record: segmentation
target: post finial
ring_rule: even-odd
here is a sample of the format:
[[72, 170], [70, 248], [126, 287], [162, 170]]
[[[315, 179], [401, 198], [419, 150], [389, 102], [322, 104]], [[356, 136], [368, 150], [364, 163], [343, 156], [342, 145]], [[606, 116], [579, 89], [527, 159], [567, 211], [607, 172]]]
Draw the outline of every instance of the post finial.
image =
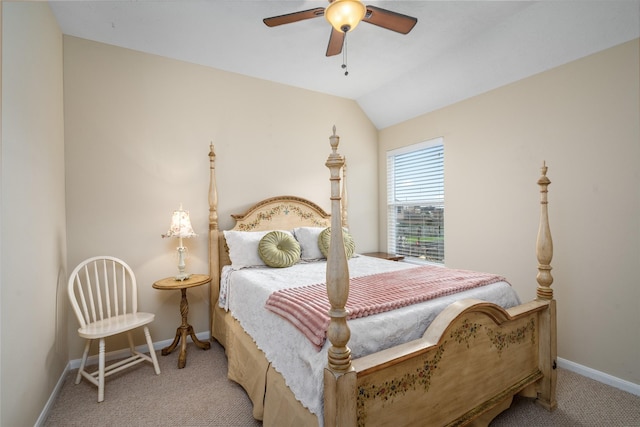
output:
[[334, 124], [333, 129], [333, 134], [329, 137], [330, 141], [330, 144], [333, 152], [332, 154], [333, 156], [337, 155], [337, 150], [339, 143], [340, 138], [336, 133], [336, 127]]

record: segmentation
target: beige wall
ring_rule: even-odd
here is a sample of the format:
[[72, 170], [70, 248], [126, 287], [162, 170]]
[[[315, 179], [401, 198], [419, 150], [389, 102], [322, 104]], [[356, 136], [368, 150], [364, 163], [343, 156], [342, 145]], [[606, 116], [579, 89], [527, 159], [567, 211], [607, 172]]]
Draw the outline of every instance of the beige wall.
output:
[[638, 266], [640, 259], [640, 124], [639, 41], [635, 40], [381, 131], [379, 136], [380, 240], [384, 245], [386, 233], [385, 151], [440, 136], [445, 140], [446, 244], [446, 262], [447, 266], [492, 271], [507, 276], [524, 300], [534, 298], [536, 283], [535, 241], [539, 211], [537, 179], [542, 161], [546, 160], [551, 181], [549, 211], [555, 251], [553, 266], [555, 296], [558, 301], [558, 352], [560, 357], [640, 385], [640, 339], [640, 287], [638, 283]]
[[69, 360], [66, 330], [66, 240], [65, 217], [63, 100], [62, 75], [62, 35], [46, 2], [2, 2], [2, 40], [2, 194], [1, 231], [2, 235], [1, 304], [1, 383], [1, 410], [0, 425], [5, 426], [27, 426], [35, 423]]
[[[210, 140], [215, 144], [221, 229], [230, 228], [233, 224], [230, 214], [240, 213], [260, 199], [285, 194], [307, 197], [330, 210], [329, 172], [324, 164], [330, 152], [329, 137], [335, 124], [341, 139], [340, 152], [347, 157], [349, 164], [350, 217], [361, 219], [350, 227], [360, 251], [375, 250], [377, 246], [377, 131], [354, 101], [334, 97], [76, 38], [64, 36], [65, 119], [69, 268], [87, 257], [104, 253], [126, 259], [138, 276], [141, 309], [157, 313], [151, 329], [154, 342], [172, 338], [179, 323], [179, 292], [160, 291], [150, 288], [153, 281], [175, 274], [177, 261], [175, 255], [176, 241], [159, 238], [168, 229], [171, 213], [181, 204], [189, 211], [198, 236], [184, 241], [188, 248], [187, 271], [207, 273], [207, 258], [209, 146]], [[208, 330], [208, 287], [189, 289], [190, 322], [198, 333]], [[75, 335], [75, 321], [69, 334], [71, 359], [80, 357], [82, 345]]]
[[[384, 155], [386, 150], [438, 136], [446, 138], [447, 262], [450, 266], [481, 269], [506, 274], [525, 300], [533, 297], [535, 285], [534, 243], [538, 218], [537, 180], [541, 160], [547, 159], [551, 181], [550, 214], [555, 243], [554, 272], [559, 311], [559, 357], [640, 384], [638, 340], [640, 297], [634, 266], [640, 261], [639, 86], [639, 45], [637, 40], [438, 111], [377, 132], [354, 102], [69, 37], [63, 38], [47, 5], [39, 2], [2, 3], [2, 182], [0, 300], [0, 425], [33, 425], [68, 361], [81, 355], [75, 320], [67, 317], [65, 268], [92, 254], [109, 253], [130, 261], [141, 283], [141, 308], [158, 313], [152, 332], [155, 341], [171, 338], [179, 321], [178, 295], [151, 289], [153, 280], [174, 274], [174, 242], [159, 238], [179, 202], [191, 211], [198, 238], [187, 240], [189, 271], [206, 271], [208, 141], [216, 143], [221, 228], [232, 226], [230, 216], [260, 198], [289, 192], [316, 200], [328, 210], [329, 181], [324, 162], [329, 152], [328, 138], [335, 123], [342, 138], [341, 150], [348, 158], [351, 227], [360, 251], [379, 249], [374, 227], [380, 223], [380, 245], [385, 244], [385, 193], [378, 198], [376, 179], [384, 192]], [[208, 329], [207, 290], [190, 290], [190, 318], [198, 333]], [[62, 109], [64, 71], [65, 115]], [[65, 173], [67, 223], [65, 229]]]

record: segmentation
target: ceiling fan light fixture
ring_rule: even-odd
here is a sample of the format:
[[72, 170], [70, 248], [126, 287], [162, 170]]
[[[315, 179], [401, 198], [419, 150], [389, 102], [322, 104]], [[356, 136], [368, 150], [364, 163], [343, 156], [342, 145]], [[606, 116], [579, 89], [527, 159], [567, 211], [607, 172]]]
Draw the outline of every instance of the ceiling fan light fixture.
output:
[[326, 7], [324, 15], [328, 22], [337, 30], [345, 33], [354, 29], [365, 16], [366, 12], [366, 7], [360, 0], [334, 0]]

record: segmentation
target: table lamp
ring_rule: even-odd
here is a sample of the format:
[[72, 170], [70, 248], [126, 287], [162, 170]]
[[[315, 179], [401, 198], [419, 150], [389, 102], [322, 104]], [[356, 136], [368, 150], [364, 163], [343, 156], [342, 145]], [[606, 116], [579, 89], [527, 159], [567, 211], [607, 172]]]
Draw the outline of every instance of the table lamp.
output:
[[189, 216], [189, 212], [182, 209], [182, 205], [181, 203], [179, 210], [174, 211], [172, 217], [170, 227], [167, 233], [162, 235], [162, 237], [179, 237], [179, 246], [177, 247], [178, 255], [178, 274], [174, 279], [181, 281], [188, 279], [190, 274], [185, 273], [185, 261], [187, 248], [183, 246], [183, 238], [188, 238], [196, 236], [191, 225]]

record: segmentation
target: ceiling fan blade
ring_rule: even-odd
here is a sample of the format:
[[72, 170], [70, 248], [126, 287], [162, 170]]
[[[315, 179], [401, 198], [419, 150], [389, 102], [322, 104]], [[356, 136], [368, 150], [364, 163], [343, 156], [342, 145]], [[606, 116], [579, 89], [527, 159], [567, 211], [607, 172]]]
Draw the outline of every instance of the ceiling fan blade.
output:
[[291, 23], [313, 18], [319, 17], [324, 15], [324, 8], [319, 7], [312, 9], [276, 16], [263, 19], [263, 21], [267, 26], [272, 27]]
[[417, 18], [412, 17], [395, 12], [373, 6], [367, 6], [367, 11], [363, 20], [364, 21], [399, 33], [406, 34], [410, 32], [417, 22]]
[[332, 31], [330, 37], [326, 53], [326, 57], [337, 55], [342, 52], [343, 45], [346, 33], [339, 31], [332, 27]]

